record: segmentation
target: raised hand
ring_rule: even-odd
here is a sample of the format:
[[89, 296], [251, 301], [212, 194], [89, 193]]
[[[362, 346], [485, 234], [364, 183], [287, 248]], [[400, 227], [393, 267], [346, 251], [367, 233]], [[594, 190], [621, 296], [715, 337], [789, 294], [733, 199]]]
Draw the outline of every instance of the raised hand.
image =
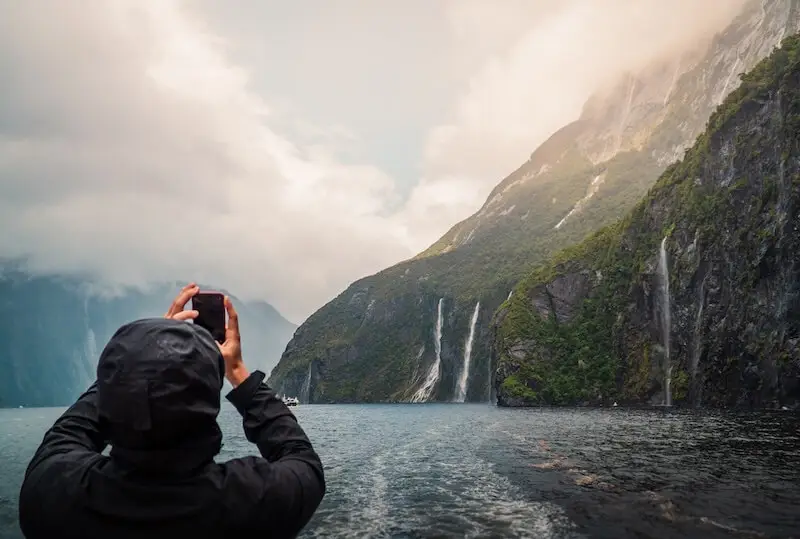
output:
[[225, 340], [222, 344], [218, 344], [225, 363], [225, 375], [229, 382], [235, 387], [245, 380], [250, 374], [244, 364], [242, 357], [241, 342], [238, 317], [238, 314], [232, 304], [231, 299], [227, 296], [223, 299], [228, 316], [228, 322], [226, 327]]
[[185, 286], [173, 301], [164, 317], [169, 319], [180, 320], [194, 320], [199, 314], [197, 310], [184, 310], [186, 303], [199, 292], [200, 288], [194, 283], [190, 283]]

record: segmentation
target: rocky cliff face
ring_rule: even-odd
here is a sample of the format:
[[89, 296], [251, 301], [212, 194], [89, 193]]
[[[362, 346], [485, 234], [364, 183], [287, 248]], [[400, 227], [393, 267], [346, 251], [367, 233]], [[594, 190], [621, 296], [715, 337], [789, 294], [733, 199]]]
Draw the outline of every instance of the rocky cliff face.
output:
[[[130, 289], [121, 292], [114, 297], [102, 297], [92, 293], [90, 283], [61, 277], [33, 277], [7, 265], [0, 268], [0, 406], [54, 406], [70, 404], [94, 379], [96, 362], [107, 341], [121, 324], [138, 318], [162, 315], [180, 287], [163, 285], [144, 291]], [[269, 372], [296, 328], [268, 304], [260, 302], [244, 302], [234, 299], [241, 316], [244, 352], [249, 364]]]
[[[434, 367], [440, 372], [428, 400], [451, 400], [457, 395], [456, 380], [460, 377], [474, 306], [480, 302], [468, 378], [467, 401], [484, 401], [490, 398], [491, 342], [490, 320], [513, 286], [536, 264], [564, 247], [581, 241], [587, 234], [621, 217], [641, 199], [670, 162], [679, 157], [700, 133], [718, 100], [738, 86], [738, 73], [750, 68], [776, 45], [780, 36], [800, 28], [800, 0], [752, 1], [726, 31], [681, 58], [667, 58], [644, 71], [625, 75], [616, 87], [598, 92], [586, 105], [581, 118], [556, 132], [531, 155], [530, 159], [497, 186], [477, 213], [455, 226], [437, 242], [415, 258], [357, 282], [307, 320], [298, 331], [271, 376], [270, 383], [293, 395], [307, 389], [312, 402], [409, 400], [417, 393]], [[436, 323], [438, 303], [443, 298], [441, 352], [437, 355]]]
[[727, 98], [710, 119], [708, 127], [681, 161], [669, 167], [643, 201], [623, 221], [604, 229], [585, 242], [563, 252], [525, 278], [497, 314], [493, 351], [498, 368], [495, 382], [500, 405], [632, 402], [636, 403], [729, 406], [794, 406], [800, 400], [800, 37], [796, 35], [744, 77], [741, 86]]

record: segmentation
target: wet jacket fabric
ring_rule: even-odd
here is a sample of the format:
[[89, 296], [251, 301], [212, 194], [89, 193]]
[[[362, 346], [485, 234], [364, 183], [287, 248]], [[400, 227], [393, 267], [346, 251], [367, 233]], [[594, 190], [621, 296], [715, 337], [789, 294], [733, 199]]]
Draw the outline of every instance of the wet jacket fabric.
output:
[[[225, 363], [209, 332], [190, 323], [163, 319], [144, 319], [122, 326], [104, 348], [97, 366], [97, 380], [49, 429], [27, 468], [19, 499], [20, 528], [28, 539], [84, 538], [89, 539], [166, 538], [295, 537], [310, 519], [325, 494], [325, 480], [321, 461], [292, 413], [263, 381], [265, 374], [257, 370], [226, 396], [242, 416], [245, 437], [257, 447], [260, 456], [248, 456], [218, 463], [213, 460], [222, 447], [222, 435], [216, 420], [220, 405]], [[102, 454], [109, 444], [109, 455]]]

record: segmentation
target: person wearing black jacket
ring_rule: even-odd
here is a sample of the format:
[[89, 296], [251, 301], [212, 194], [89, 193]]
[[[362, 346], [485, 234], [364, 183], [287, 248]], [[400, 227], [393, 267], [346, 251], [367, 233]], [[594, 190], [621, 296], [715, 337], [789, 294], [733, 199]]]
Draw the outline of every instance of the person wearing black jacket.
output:
[[[263, 381], [265, 374], [257, 370], [250, 374], [242, 361], [238, 316], [228, 297], [224, 298], [229, 320], [224, 344], [217, 344], [207, 330], [187, 322], [198, 314], [183, 307], [200, 289], [192, 283], [181, 291], [164, 318], [137, 320], [119, 328], [102, 352], [97, 367], [97, 381], [50, 427], [28, 466], [20, 492], [19, 520], [22, 533], [29, 539], [82, 538], [86, 539], [282, 537], [295, 537], [309, 521], [324, 496], [326, 488], [322, 463], [293, 414]], [[262, 457], [250, 456], [217, 463], [213, 460], [222, 447], [222, 435], [217, 422], [224, 376], [234, 387], [226, 396], [243, 418], [245, 438], [256, 445]], [[102, 454], [107, 445], [112, 446], [108, 456]]]

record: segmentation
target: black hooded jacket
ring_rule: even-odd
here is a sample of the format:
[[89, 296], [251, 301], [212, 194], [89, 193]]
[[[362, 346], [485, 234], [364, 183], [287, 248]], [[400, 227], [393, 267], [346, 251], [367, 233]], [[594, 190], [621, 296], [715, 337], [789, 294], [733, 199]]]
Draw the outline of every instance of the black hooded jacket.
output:
[[[261, 457], [251, 456], [215, 463], [223, 441], [217, 422], [225, 364], [209, 332], [190, 323], [163, 319], [144, 319], [122, 326], [104, 348], [97, 366], [97, 381], [60, 417], [46, 434], [27, 469], [19, 497], [20, 528], [28, 539], [84, 538], [88, 539], [171, 538], [284, 537], [295, 537], [309, 520], [326, 493], [322, 463], [292, 413], [264, 382], [264, 374], [257, 370], [226, 396], [242, 416], [245, 436], [258, 447]], [[109, 456], [100, 454], [110, 445]]]

